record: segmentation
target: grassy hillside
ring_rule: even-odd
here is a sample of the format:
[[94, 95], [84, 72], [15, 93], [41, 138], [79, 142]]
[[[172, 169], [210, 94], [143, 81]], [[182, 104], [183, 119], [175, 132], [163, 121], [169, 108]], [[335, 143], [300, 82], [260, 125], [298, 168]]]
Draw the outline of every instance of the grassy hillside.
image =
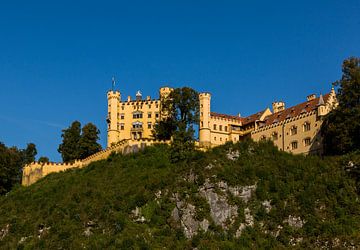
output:
[[[83, 248], [98, 249], [147, 249], [160, 248], [191, 249], [195, 247], [201, 249], [252, 248], [256, 247], [267, 248], [305, 248], [327, 246], [360, 247], [360, 205], [354, 182], [341, 165], [342, 161], [334, 158], [322, 160], [316, 157], [295, 156], [279, 151], [269, 143], [244, 142], [239, 144], [229, 144], [216, 148], [209, 152], [196, 152], [184, 162], [172, 164], [169, 158], [169, 147], [162, 145], [147, 148], [144, 152], [127, 156], [113, 155], [107, 160], [96, 162], [85, 168], [50, 175], [27, 188], [21, 187], [0, 198], [0, 248], [39, 249], [79, 249]], [[199, 230], [189, 233], [190, 225]], [[230, 213], [220, 214], [227, 209]]]

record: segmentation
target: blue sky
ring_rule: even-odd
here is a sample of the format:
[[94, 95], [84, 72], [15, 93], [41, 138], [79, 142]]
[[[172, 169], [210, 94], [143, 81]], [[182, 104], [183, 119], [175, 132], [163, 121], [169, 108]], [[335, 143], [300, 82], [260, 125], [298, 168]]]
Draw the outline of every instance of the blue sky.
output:
[[313, 93], [326, 93], [331, 87], [331, 83], [340, 78], [342, 60], [350, 56], [360, 56], [360, 0], [338, 1], [187, 1], [15, 1], [0, 2], [0, 140], [9, 146], [25, 147], [27, 142], [33, 142], [37, 145], [39, 156], [44, 155], [55, 161], [62, 159], [56, 150], [61, 140], [61, 129], [68, 127], [72, 121], [78, 120], [83, 123], [92, 122], [100, 128], [102, 146], [106, 145], [106, 92], [111, 86], [111, 76], [115, 76], [123, 96], [134, 95], [138, 89], [145, 95], [157, 96], [159, 87], [166, 85], [175, 87], [190, 86], [200, 91], [212, 92], [212, 110], [223, 113], [248, 115], [268, 107], [274, 100], [283, 100], [289, 106], [305, 100], [306, 95]]

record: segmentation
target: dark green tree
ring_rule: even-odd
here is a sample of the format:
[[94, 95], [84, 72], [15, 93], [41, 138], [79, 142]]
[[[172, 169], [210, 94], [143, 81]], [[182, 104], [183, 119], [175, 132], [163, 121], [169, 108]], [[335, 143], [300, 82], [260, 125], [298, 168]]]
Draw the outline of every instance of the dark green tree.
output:
[[336, 155], [345, 154], [352, 151], [360, 150], [360, 58], [351, 57], [343, 62], [342, 70], [343, 74], [341, 79], [333, 84], [338, 87], [338, 93], [337, 97], [340, 105], [332, 112], [331, 112], [325, 117], [321, 132], [323, 137], [325, 155]]
[[82, 132], [81, 137], [79, 143], [79, 151], [80, 159], [83, 159], [101, 150], [102, 149], [101, 145], [97, 142], [99, 139], [100, 130], [93, 124], [92, 123], [88, 123], [82, 128]]
[[4, 144], [0, 142], [0, 195], [9, 192], [15, 184], [20, 184], [22, 175], [22, 169], [24, 165], [34, 161], [37, 152], [35, 144], [31, 143], [28, 144], [26, 149], [21, 150], [16, 147], [11, 147], [9, 148]]
[[35, 161], [35, 156], [37, 155], [37, 151], [36, 146], [34, 143], [29, 143], [28, 145], [27, 143], [27, 148], [24, 150], [22, 150], [24, 162], [24, 164], [28, 164]]
[[198, 124], [199, 116], [199, 101], [198, 92], [191, 88], [187, 87], [174, 89], [166, 98], [162, 100], [161, 107], [161, 114], [163, 118], [155, 127], [153, 132], [155, 139], [163, 139], [167, 140], [172, 138], [172, 156], [175, 161], [180, 159], [186, 157], [186, 153], [191, 151], [194, 147], [195, 138], [194, 137], [194, 125]]
[[40, 163], [48, 163], [49, 162], [49, 158], [47, 157], [41, 156], [38, 161]]
[[63, 161], [66, 162], [73, 161], [79, 159], [83, 159], [101, 150], [101, 145], [96, 142], [99, 140], [99, 135], [100, 131], [98, 129], [94, 124], [90, 123], [86, 124], [81, 130], [81, 125], [79, 121], [74, 121], [69, 128], [62, 130], [63, 134], [62, 133], [63, 142], [59, 145], [58, 152], [61, 153]]
[[81, 123], [78, 121], [74, 121], [69, 128], [62, 130], [62, 142], [59, 146], [58, 151], [61, 155], [64, 162], [74, 161], [72, 160], [80, 159], [79, 144], [79, 143], [81, 136]]

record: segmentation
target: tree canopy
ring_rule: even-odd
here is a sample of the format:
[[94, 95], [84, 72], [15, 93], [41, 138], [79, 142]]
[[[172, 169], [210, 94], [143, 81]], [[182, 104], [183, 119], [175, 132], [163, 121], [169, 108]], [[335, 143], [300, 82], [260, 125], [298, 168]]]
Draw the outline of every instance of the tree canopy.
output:
[[90, 123], [86, 124], [82, 129], [80, 121], [75, 121], [66, 129], [62, 130], [62, 134], [61, 136], [63, 139], [61, 144], [59, 145], [58, 152], [61, 153], [63, 161], [68, 162], [73, 161], [77, 159], [83, 159], [101, 150], [101, 145], [98, 143], [100, 131], [94, 124]]
[[37, 153], [36, 147], [34, 143], [29, 143], [25, 149], [19, 149], [16, 147], [11, 147], [9, 148], [4, 144], [0, 142], [0, 195], [6, 193], [11, 190], [14, 185], [20, 184], [22, 175], [22, 169], [24, 165], [35, 161], [35, 157]]
[[338, 155], [348, 153], [356, 150], [360, 150], [360, 58], [351, 57], [343, 62], [342, 71], [342, 78], [333, 84], [338, 87], [338, 92], [337, 96], [339, 103], [338, 107], [334, 111], [329, 113], [325, 119], [321, 130], [324, 140], [324, 146], [325, 154], [332, 155]]
[[198, 92], [191, 88], [187, 87], [175, 88], [167, 97], [161, 100], [161, 111], [162, 119], [154, 128], [153, 134], [156, 139], [167, 140], [172, 139], [172, 146], [174, 159], [180, 159], [189, 151], [194, 148], [194, 125], [198, 124], [199, 116], [199, 101]]

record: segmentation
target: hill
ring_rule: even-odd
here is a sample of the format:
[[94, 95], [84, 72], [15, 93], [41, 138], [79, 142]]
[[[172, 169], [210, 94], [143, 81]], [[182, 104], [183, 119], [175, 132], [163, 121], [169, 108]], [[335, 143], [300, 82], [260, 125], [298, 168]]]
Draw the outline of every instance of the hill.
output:
[[160, 248], [193, 249], [276, 248], [318, 248], [325, 247], [356, 248], [360, 246], [360, 206], [355, 182], [344, 169], [342, 158], [329, 158], [323, 159], [313, 156], [308, 157], [280, 152], [269, 142], [256, 143], [248, 141], [238, 144], [228, 144], [213, 149], [208, 152], [195, 152], [185, 161], [171, 164], [169, 147], [165, 145], [150, 146], [142, 152], [130, 155], [113, 154], [106, 160], [96, 162], [83, 169], [77, 169], [47, 176], [29, 187], [19, 187], [0, 199], [0, 248], [43, 249], [147, 249]]

